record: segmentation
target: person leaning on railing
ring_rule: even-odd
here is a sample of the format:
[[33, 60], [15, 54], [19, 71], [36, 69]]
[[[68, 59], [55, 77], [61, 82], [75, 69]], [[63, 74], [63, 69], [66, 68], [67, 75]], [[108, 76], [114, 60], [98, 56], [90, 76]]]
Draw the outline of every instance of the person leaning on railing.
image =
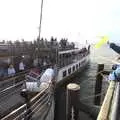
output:
[[53, 68], [50, 64], [49, 66], [42, 75], [40, 79], [40, 85], [41, 89], [44, 88], [50, 84], [54, 84], [54, 79], [55, 73]]
[[[119, 46], [114, 43], [108, 43], [110, 48], [114, 50], [116, 53], [120, 54], [120, 46]], [[117, 57], [117, 61], [118, 59], [119, 61], [120, 57]]]
[[119, 54], [120, 54], [120, 46], [119, 46], [114, 43], [109, 43], [110, 48], [114, 49], [113, 50]]
[[[108, 78], [109, 80], [113, 80], [120, 81], [120, 64], [116, 64], [112, 66], [113, 71], [109, 74]], [[119, 46], [114, 43], [110, 43], [108, 42], [110, 48], [112, 48], [116, 53], [120, 54], [120, 46]], [[120, 59], [120, 57], [116, 58], [119, 59]]]
[[113, 71], [109, 74], [108, 79], [109, 80], [113, 80], [119, 82], [120, 82], [120, 65], [116, 64], [112, 66]]

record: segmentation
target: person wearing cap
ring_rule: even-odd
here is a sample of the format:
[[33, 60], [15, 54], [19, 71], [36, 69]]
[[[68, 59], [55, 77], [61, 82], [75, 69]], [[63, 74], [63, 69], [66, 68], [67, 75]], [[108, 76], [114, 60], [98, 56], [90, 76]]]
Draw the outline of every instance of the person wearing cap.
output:
[[108, 79], [109, 80], [120, 81], [120, 65], [113, 65], [112, 69], [114, 70], [109, 74]]

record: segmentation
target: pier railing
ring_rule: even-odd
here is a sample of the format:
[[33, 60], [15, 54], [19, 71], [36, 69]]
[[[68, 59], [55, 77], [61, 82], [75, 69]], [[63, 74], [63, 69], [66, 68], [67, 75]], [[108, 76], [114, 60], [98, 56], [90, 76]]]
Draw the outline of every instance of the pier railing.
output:
[[119, 82], [111, 81], [109, 86], [105, 97], [100, 110], [99, 114], [97, 118], [97, 120], [117, 120], [118, 116], [119, 102], [119, 96], [120, 90], [119, 92], [120, 87], [120, 83]]
[[52, 103], [53, 97], [51, 87], [51, 85], [48, 86], [48, 87], [44, 89], [36, 95], [31, 99], [30, 100], [26, 99], [26, 100], [25, 104], [24, 104], [7, 115], [4, 117], [0, 119], [3, 120], [19, 120], [24, 119], [28, 120], [32, 118], [38, 119], [36, 117], [42, 118], [43, 116], [43, 118], [47, 116], [48, 112], [50, 109]]
[[97, 120], [107, 120], [109, 116], [110, 108], [111, 110], [111, 105], [114, 93], [115, 88], [115, 84], [116, 85], [114, 81], [111, 81], [109, 86], [105, 97], [102, 105], [98, 116]]
[[[15, 83], [22, 82], [25, 80], [25, 76], [30, 70], [29, 68], [28, 70], [18, 73], [14, 76], [4, 78], [1, 80], [0, 78], [0, 91], [4, 89], [3, 88], [5, 88], [9, 86], [15, 85]], [[3, 86], [4, 86], [5, 87], [3, 87]]]
[[[97, 119], [98, 120], [117, 120], [118, 118], [119, 103], [120, 85], [119, 81], [115, 80], [116, 81], [110, 81], [107, 91], [101, 106], [100, 109]], [[103, 80], [102, 74], [107, 75], [111, 72], [109, 71], [104, 71], [104, 64], [100, 64], [99, 63], [98, 68], [96, 79], [96, 86], [95, 93], [101, 93], [102, 83], [102, 78]], [[100, 103], [101, 99], [101, 97], [100, 95], [97, 99], [95, 96], [95, 105], [97, 102], [97, 105], [100, 105], [101, 101]], [[101, 89], [98, 89], [99, 88]]]

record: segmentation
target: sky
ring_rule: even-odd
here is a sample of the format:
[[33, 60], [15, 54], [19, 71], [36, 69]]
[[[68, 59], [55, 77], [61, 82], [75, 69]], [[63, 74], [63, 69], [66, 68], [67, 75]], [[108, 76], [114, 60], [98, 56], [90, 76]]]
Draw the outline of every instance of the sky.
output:
[[[104, 35], [108, 36], [110, 41], [118, 41], [119, 43], [120, 37], [120, 33], [119, 35], [120, 27], [120, 7], [119, 9], [120, 1], [118, 0], [42, 0], [44, 1], [43, 8], [43, 14], [41, 32], [41, 36], [48, 39], [49, 40], [51, 36], [57, 37], [59, 41], [61, 39], [60, 38], [64, 37], [69, 39], [69, 41], [79, 42], [83, 43], [87, 40], [90, 42], [95, 42], [99, 40], [101, 36], [105, 36]], [[19, 40], [24, 39], [28, 41], [36, 39], [38, 35], [39, 24], [40, 18], [40, 8], [41, 0], [0, 0], [0, 40]]]

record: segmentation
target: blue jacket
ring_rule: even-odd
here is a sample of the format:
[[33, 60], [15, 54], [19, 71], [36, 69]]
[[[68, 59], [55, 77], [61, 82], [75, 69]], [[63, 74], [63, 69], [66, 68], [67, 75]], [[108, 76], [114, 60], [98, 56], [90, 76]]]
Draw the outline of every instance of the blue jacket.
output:
[[120, 81], [120, 65], [118, 65], [116, 69], [112, 71], [113, 72], [109, 74], [108, 79], [111, 80], [115, 80]]

